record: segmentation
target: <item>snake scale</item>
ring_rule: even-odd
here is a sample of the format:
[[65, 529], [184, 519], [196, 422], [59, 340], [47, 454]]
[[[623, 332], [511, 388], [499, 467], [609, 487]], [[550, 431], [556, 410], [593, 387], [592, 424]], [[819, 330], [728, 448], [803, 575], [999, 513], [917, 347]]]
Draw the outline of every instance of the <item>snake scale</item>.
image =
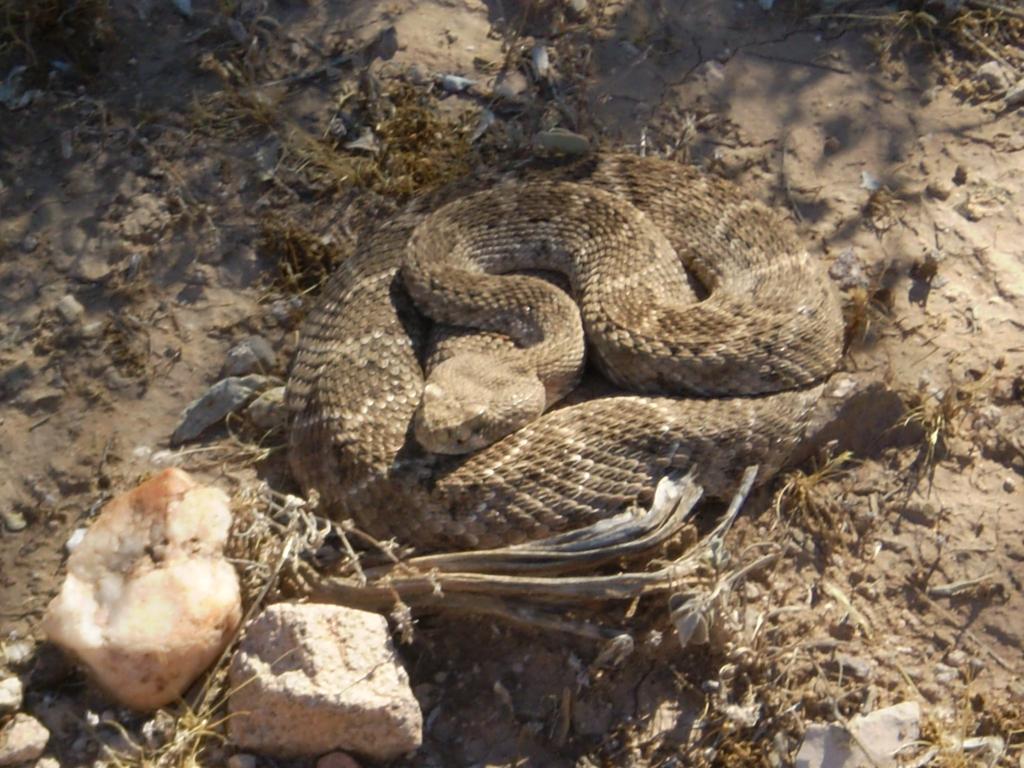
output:
[[[843, 327], [838, 296], [821, 265], [806, 254], [788, 220], [724, 180], [664, 159], [605, 153], [556, 178], [507, 182], [429, 211], [397, 214], [360, 239], [354, 254], [340, 264], [303, 323], [285, 398], [290, 413], [289, 460], [303, 490], [316, 490], [331, 516], [351, 518], [373, 536], [394, 538], [422, 550], [479, 548], [511, 544], [586, 525], [648, 500], [665, 471], [693, 467], [708, 496], [731, 494], [746, 465], [760, 464], [759, 480], [771, 478], [798, 444], [810, 412], [841, 355]], [[553, 408], [492, 444], [461, 456], [441, 455], [422, 449], [411, 426], [424, 395], [424, 369], [459, 351], [491, 349], [524, 359], [549, 346], [533, 365], [545, 376], [548, 407], [576, 384], [579, 370], [561, 362], [561, 346], [582, 348], [580, 339], [557, 340], [567, 294], [526, 269], [559, 272], [579, 309], [588, 358], [619, 389], [608, 395]], [[555, 308], [555, 320], [542, 319], [548, 304]]]

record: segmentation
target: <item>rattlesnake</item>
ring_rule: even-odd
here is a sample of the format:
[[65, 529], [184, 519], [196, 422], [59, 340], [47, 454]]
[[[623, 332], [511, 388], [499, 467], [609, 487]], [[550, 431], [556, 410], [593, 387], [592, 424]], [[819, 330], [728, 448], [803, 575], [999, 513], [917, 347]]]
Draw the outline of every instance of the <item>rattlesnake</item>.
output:
[[[698, 481], [712, 497], [730, 494], [746, 465], [758, 463], [762, 482], [778, 470], [798, 442], [807, 417], [842, 352], [842, 322], [837, 294], [821, 267], [801, 248], [789, 222], [727, 181], [666, 160], [601, 154], [555, 179], [513, 181], [456, 201], [429, 213], [403, 212], [376, 228], [339, 267], [304, 321], [286, 395], [291, 418], [288, 453], [294, 474], [305, 490], [316, 489], [330, 513], [351, 518], [374, 536], [391, 536], [422, 549], [486, 547], [517, 542], [584, 525], [649, 499], [658, 478], [672, 468], [695, 467]], [[424, 391], [423, 362], [441, 362], [461, 346], [476, 352], [492, 346], [525, 359], [553, 338], [550, 324], [535, 319], [547, 303], [564, 307], [564, 296], [538, 277], [484, 274], [534, 268], [562, 272], [581, 310], [590, 356], [617, 386], [651, 394], [617, 393], [553, 409], [497, 442], [465, 456], [440, 456], [421, 449], [410, 426]], [[548, 406], [576, 382], [576, 369], [549, 361], [529, 363], [543, 369]], [[431, 342], [430, 325], [412, 299], [442, 322], [474, 324], [480, 333], [448, 329]], [[697, 302], [686, 269], [709, 296]], [[510, 302], [514, 294], [526, 295], [525, 305]]]

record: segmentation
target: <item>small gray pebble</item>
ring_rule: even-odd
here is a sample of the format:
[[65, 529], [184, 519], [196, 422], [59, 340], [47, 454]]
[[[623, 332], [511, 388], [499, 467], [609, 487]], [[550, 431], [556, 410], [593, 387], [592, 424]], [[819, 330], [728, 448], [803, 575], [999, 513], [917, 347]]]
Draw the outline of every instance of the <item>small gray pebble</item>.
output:
[[245, 339], [232, 347], [227, 354], [221, 373], [222, 377], [237, 376], [243, 376], [253, 373], [266, 373], [274, 369], [276, 365], [276, 356], [272, 347], [263, 337], [253, 336]]
[[220, 422], [230, 413], [237, 411], [248, 402], [258, 393], [266, 389], [272, 381], [269, 377], [257, 375], [250, 375], [243, 377], [231, 377], [223, 379], [210, 387], [201, 397], [191, 403], [183, 412], [180, 421], [171, 438], [171, 444], [175, 446], [198, 437], [208, 428]]

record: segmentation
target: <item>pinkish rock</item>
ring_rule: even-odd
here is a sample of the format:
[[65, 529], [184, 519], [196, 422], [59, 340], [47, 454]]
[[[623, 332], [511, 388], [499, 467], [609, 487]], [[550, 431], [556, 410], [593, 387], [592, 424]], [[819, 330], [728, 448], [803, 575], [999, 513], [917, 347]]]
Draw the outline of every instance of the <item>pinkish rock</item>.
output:
[[33, 761], [40, 757], [46, 746], [49, 739], [49, 731], [36, 719], [26, 714], [18, 713], [0, 730], [0, 766], [14, 766]]
[[380, 615], [338, 606], [310, 604], [297, 605], [279, 604], [270, 606], [248, 626], [230, 668], [229, 737], [239, 748], [282, 757], [314, 756], [338, 750], [352, 751], [383, 762], [417, 749], [422, 742], [422, 714], [392, 645], [385, 619]]

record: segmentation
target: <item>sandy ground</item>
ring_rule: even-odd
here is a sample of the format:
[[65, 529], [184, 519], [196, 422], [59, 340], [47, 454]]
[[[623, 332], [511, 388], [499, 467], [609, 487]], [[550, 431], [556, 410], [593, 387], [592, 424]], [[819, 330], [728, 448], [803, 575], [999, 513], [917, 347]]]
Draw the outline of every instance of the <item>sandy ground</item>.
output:
[[[403, 653], [426, 716], [426, 744], [409, 765], [777, 765], [789, 761], [806, 727], [910, 698], [923, 705], [926, 741], [941, 749], [932, 765], [990, 765], [991, 753], [961, 754], [955, 739], [996, 734], [1005, 741], [999, 764], [1016, 765], [1022, 754], [1020, 701], [1024, 699], [1024, 403], [1024, 119], [971, 72], [985, 60], [961, 60], [940, 41], [888, 48], [893, 32], [743, 3], [658, 1], [575, 4], [459, 0], [327, 3], [196, 2], [190, 19], [163, 1], [113, 2], [109, 22], [116, 32], [93, 77], [58, 76], [24, 109], [0, 112], [0, 641], [10, 648], [34, 638], [42, 611], [59, 584], [65, 542], [111, 494], [171, 462], [234, 491], [264, 473], [282, 488], [280, 436], [244, 445], [222, 428], [177, 451], [168, 442], [183, 407], [219, 378], [227, 350], [244, 336], [262, 335], [278, 354], [274, 375], [285, 377], [312, 270], [291, 281], [282, 277], [283, 246], [303, 242], [307, 253], [343, 256], [362, 224], [394, 207], [402, 169], [416, 177], [407, 187], [485, 167], [510, 167], [531, 155], [530, 138], [539, 129], [564, 126], [599, 145], [669, 155], [739, 180], [754, 194], [792, 213], [813, 252], [829, 263], [849, 302], [853, 341], [844, 366], [881, 385], [838, 441], [856, 459], [775, 509], [770, 492], [753, 499], [733, 535], [736, 550], [760, 540], [788, 541], [787, 557], [740, 589], [730, 610], [743, 635], [726, 646], [680, 651], [662, 605], [644, 605], [640, 651], [617, 668], [595, 669], [596, 645], [486, 621], [426, 617]], [[43, 648], [35, 662], [19, 668], [29, 683], [26, 707], [52, 729], [51, 751], [65, 765], [91, 765], [109, 732], [82, 724], [110, 706]], [[412, 103], [428, 110], [410, 160], [391, 151], [393, 177], [367, 175], [365, 151], [340, 148], [369, 128], [399, 147], [394, 115]], [[448, 73], [477, 82], [459, 94], [433, 81]], [[540, 79], [530, 51], [544, 44], [551, 69]], [[725, 715], [694, 729], [706, 707]], [[611, 608], [607, 621], [626, 620], [621, 606]], [[494, 119], [478, 138], [484, 108]], [[418, 153], [442, 159], [416, 166]], [[115, 712], [131, 728], [143, 721]]]

